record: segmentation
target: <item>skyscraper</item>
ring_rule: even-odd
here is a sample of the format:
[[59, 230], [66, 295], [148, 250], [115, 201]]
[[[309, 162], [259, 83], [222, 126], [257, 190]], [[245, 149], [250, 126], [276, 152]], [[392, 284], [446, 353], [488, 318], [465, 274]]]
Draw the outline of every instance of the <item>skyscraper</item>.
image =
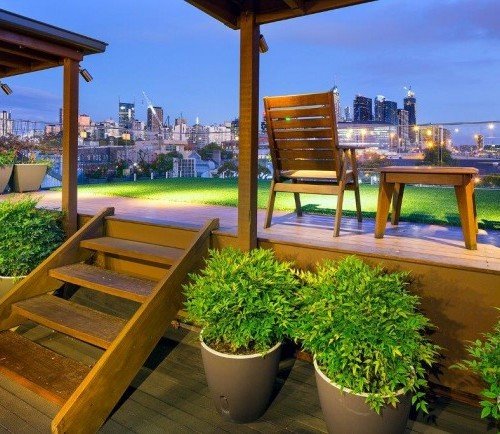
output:
[[354, 100], [354, 122], [362, 123], [369, 122], [373, 120], [372, 107], [372, 99], [365, 97], [361, 95], [357, 95]]
[[[164, 117], [163, 108], [154, 106], [156, 107], [148, 107], [147, 112], [147, 127], [149, 131], [161, 132], [163, 125], [164, 121]], [[154, 114], [153, 112], [154, 109]]]
[[352, 120], [352, 111], [350, 106], [346, 106], [344, 109], [344, 118], [345, 122], [351, 122]]
[[119, 127], [125, 129], [132, 129], [133, 122], [135, 119], [135, 103], [129, 103], [119, 102], [119, 111], [118, 115]]
[[403, 109], [397, 109], [398, 119], [398, 133], [399, 139], [401, 146], [406, 147], [409, 143], [409, 132], [410, 130], [409, 125], [408, 112]]
[[340, 101], [340, 94], [337, 86], [335, 84], [333, 88], [332, 88], [334, 103], [336, 119], [337, 122], [341, 121], [342, 115]]
[[413, 126], [417, 125], [416, 114], [416, 101], [415, 94], [411, 89], [408, 89], [407, 96], [404, 100], [404, 108], [408, 113], [408, 120], [410, 127], [410, 139], [413, 144], [417, 141], [417, 133], [413, 127]]
[[383, 122], [387, 124], [396, 125], [398, 124], [397, 103], [392, 101], [385, 100], [383, 106]]
[[377, 95], [375, 98], [374, 103], [374, 120], [375, 122], [384, 123], [384, 109], [385, 97], [381, 95]]

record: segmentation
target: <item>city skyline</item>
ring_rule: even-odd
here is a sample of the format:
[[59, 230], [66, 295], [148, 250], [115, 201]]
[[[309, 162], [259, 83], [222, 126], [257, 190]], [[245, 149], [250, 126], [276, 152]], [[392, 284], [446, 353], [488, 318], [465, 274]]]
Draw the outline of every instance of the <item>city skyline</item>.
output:
[[[470, 0], [412, 2], [386, 0], [260, 28], [270, 46], [270, 51], [262, 57], [261, 81], [262, 95], [311, 92], [330, 89], [335, 83], [339, 87], [342, 107], [351, 106], [355, 95], [360, 94], [373, 99], [380, 93], [403, 108], [404, 86], [412, 86], [417, 93], [419, 122], [498, 120], [500, 113], [497, 78], [500, 71], [500, 54], [496, 47], [500, 38], [500, 25], [496, 19], [500, 10], [499, 2], [484, 0], [478, 4]], [[238, 116], [238, 33], [228, 29], [181, 0], [166, 5], [157, 2], [134, 11], [116, 2], [99, 3], [92, 0], [83, 5], [50, 0], [43, 2], [6, 0], [3, 5], [8, 10], [98, 38], [110, 44], [106, 53], [86, 59], [83, 64], [96, 79], [91, 83], [81, 82], [80, 112], [90, 114], [93, 119], [117, 118], [117, 100], [136, 103], [137, 119], [146, 120], [147, 104], [141, 92], [146, 91], [155, 106], [161, 106], [172, 119], [183, 114], [192, 123], [198, 115], [204, 124], [224, 122]], [[61, 70], [38, 72], [25, 77], [12, 77], [7, 80], [15, 93], [0, 100], [0, 108], [12, 111], [12, 117], [55, 122], [61, 102]]]

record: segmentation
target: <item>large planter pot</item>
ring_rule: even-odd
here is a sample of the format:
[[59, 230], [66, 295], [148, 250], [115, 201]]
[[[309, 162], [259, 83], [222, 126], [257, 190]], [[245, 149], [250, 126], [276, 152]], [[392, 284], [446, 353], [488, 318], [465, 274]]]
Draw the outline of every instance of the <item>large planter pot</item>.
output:
[[39, 190], [48, 168], [47, 164], [15, 164], [14, 166], [13, 185], [14, 191], [22, 193], [23, 192], [35, 191]]
[[233, 422], [245, 423], [257, 420], [265, 413], [269, 405], [277, 374], [281, 352], [281, 344], [279, 343], [272, 348], [264, 355], [260, 354], [244, 355], [232, 355], [218, 352], [212, 349], [201, 340], [201, 349], [204, 368], [210, 392], [217, 411], [225, 418]]
[[0, 194], [2, 194], [7, 186], [13, 171], [13, 165], [5, 165], [7, 166], [0, 167]]
[[0, 276], [0, 298], [1, 298], [16, 284], [21, 280], [25, 277], [24, 276], [18, 277], [6, 277]]
[[379, 415], [366, 404], [366, 394], [355, 394], [344, 388], [343, 392], [339, 386], [331, 382], [328, 378], [319, 368], [314, 359], [315, 374], [319, 397], [322, 410], [329, 433], [342, 434], [399, 434], [404, 433], [407, 423], [411, 406], [411, 396], [408, 394], [399, 396], [399, 402], [396, 408], [389, 406], [384, 407]]

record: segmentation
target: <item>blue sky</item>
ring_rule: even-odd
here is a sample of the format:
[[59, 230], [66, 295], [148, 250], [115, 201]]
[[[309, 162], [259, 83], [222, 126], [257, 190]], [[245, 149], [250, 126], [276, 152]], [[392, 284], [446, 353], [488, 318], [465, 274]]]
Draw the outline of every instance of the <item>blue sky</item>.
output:
[[[403, 86], [411, 84], [418, 98], [418, 122], [434, 122], [500, 120], [500, 0], [380, 0], [375, 2], [330, 12], [262, 26], [271, 51], [261, 57], [261, 95], [313, 92], [330, 89], [335, 80], [340, 90], [342, 106], [351, 105], [355, 94], [360, 93], [370, 97], [381, 94], [401, 105], [404, 94]], [[142, 97], [142, 90], [172, 118], [182, 113], [192, 123], [197, 115], [204, 124], [233, 119], [238, 113], [238, 67], [239, 35], [182, 0], [145, 0], [141, 2], [109, 0], [88, 0], [80, 2], [57, 0], [2, 0], [0, 7], [24, 15], [108, 42], [107, 53], [87, 57], [82, 64], [95, 77], [92, 83], [81, 82], [80, 112], [90, 114], [93, 119], [117, 118], [118, 99], [135, 102], [137, 117], [144, 120], [147, 106]], [[6, 79], [15, 93], [7, 97], [0, 94], [0, 109], [9, 109], [15, 119], [57, 121], [62, 95], [62, 68]]]

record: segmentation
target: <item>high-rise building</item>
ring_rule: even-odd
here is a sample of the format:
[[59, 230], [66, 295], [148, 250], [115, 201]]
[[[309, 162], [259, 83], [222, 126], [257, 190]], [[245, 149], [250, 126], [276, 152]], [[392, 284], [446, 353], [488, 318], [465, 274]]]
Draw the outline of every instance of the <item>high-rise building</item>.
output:
[[132, 129], [133, 123], [135, 119], [135, 104], [131, 103], [119, 102], [119, 108], [118, 119], [119, 127], [125, 129]]
[[354, 122], [363, 123], [370, 122], [373, 120], [372, 107], [372, 99], [365, 97], [361, 95], [357, 95], [354, 100]]
[[393, 101], [391, 101], [385, 100], [383, 106], [383, 123], [389, 124], [396, 125], [398, 124], [397, 103]]
[[0, 114], [0, 136], [4, 136], [11, 135], [13, 132], [13, 122], [11, 118], [11, 113], [7, 111], [3, 110]]
[[332, 87], [333, 97], [334, 107], [335, 109], [336, 121], [339, 122], [342, 120], [342, 116], [340, 100], [340, 93], [337, 86], [335, 84], [333, 88]]
[[352, 111], [350, 106], [346, 106], [344, 109], [344, 118], [345, 122], [351, 122], [352, 120]]
[[164, 119], [163, 107], [158, 107], [148, 107], [147, 112], [147, 129], [151, 131], [157, 132], [161, 132], [163, 127]]
[[[417, 125], [416, 112], [416, 101], [415, 94], [410, 88], [407, 93], [407, 97], [404, 100], [404, 108], [408, 113], [408, 118], [410, 127]], [[410, 139], [412, 143], [416, 143], [417, 139], [417, 133], [414, 128], [410, 128]]]
[[374, 121], [376, 122], [383, 123], [384, 121], [384, 109], [385, 97], [381, 95], [377, 95], [375, 98], [374, 103]]
[[410, 132], [409, 124], [408, 111], [401, 109], [397, 109], [398, 123], [398, 134], [400, 145], [405, 148], [409, 143], [409, 130]]

